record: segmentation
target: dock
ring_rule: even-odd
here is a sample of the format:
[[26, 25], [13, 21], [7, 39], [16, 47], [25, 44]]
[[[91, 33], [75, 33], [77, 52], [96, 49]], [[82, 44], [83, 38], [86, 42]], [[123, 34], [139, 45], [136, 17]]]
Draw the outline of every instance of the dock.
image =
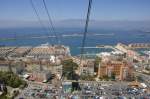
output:
[[131, 49], [135, 49], [146, 48], [150, 48], [150, 43], [132, 43], [127, 46]]

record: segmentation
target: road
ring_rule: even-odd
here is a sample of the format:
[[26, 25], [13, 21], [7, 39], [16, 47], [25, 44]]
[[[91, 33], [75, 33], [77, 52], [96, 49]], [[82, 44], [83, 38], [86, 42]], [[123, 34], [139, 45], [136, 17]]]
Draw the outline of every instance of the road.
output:
[[142, 77], [142, 78], [144, 81], [142, 82], [146, 83], [150, 88], [150, 76], [139, 72], [137, 72], [133, 73], [137, 76]]

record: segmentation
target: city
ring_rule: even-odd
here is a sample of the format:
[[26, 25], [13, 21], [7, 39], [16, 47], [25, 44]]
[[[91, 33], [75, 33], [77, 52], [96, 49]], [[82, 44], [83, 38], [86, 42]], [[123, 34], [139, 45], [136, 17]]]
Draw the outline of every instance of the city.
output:
[[[12, 93], [8, 95], [16, 95], [12, 92], [17, 92], [18, 94], [14, 99], [19, 99], [27, 97], [30, 99], [34, 98], [38, 99], [39, 98], [65, 99], [70, 97], [86, 98], [99, 99], [99, 97], [113, 98], [121, 96], [130, 98], [134, 97], [138, 98], [143, 97], [149, 97], [150, 93], [150, 55], [149, 51], [140, 51], [144, 53], [142, 54], [135, 49], [149, 48], [150, 44], [143, 44], [141, 43], [125, 45], [119, 42], [116, 46], [107, 46], [109, 45], [98, 46], [95, 48], [100, 48], [105, 47], [114, 49], [110, 52], [102, 52], [97, 54], [95, 58], [89, 58], [84, 59], [80, 62], [80, 56], [71, 56], [69, 47], [65, 46], [52, 46], [48, 44], [43, 44], [39, 46], [35, 47], [28, 46], [16, 47], [0, 47], [0, 52], [1, 50], [0, 57], [1, 55], [0, 64], [0, 70], [1, 70], [0, 74], [12, 72], [18, 76], [22, 80], [26, 82], [25, 84], [20, 83], [19, 88], [11, 85], [13, 89], [7, 89], [7, 92]], [[8, 85], [3, 83], [3, 79], [2, 77], [1, 82], [1, 92], [5, 92], [3, 89]], [[3, 78], [6, 79], [10, 78]]]
[[12, 0], [14, 1], [6, 0], [0, 0], [0, 13], [1, 11], [0, 20], [0, 99], [150, 99], [150, 15], [148, 12], [150, 9], [150, 0], [123, 0], [125, 1], [117, 0]]

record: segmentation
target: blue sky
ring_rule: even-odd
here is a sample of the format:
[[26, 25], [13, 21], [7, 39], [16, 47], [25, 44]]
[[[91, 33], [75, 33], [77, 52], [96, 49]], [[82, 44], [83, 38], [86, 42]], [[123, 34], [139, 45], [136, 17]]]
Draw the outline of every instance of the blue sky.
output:
[[[91, 19], [98, 20], [143, 20], [150, 20], [150, 0], [93, 0], [93, 4], [92, 8]], [[88, 0], [45, 0], [46, 2], [51, 15], [54, 20], [74, 19], [84, 19], [86, 15], [87, 6], [88, 4]], [[37, 20], [34, 13], [32, 8], [30, 4], [30, 0], [0, 0], [0, 20], [27, 20], [32, 21]], [[45, 12], [43, 8], [42, 0], [33, 0], [40, 15], [43, 20], [47, 20], [47, 17]]]

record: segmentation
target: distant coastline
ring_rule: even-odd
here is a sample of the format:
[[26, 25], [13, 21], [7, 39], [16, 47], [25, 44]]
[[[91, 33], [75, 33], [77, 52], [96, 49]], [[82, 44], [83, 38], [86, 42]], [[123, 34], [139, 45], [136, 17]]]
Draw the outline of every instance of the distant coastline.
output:
[[[115, 45], [119, 42], [124, 43], [122, 44], [139, 43], [150, 43], [150, 36], [148, 33], [144, 33], [141, 31], [136, 31], [138, 30], [133, 31], [109, 30], [100, 29], [96, 30], [94, 29], [90, 29], [87, 35], [86, 44], [86, 46], [91, 46], [91, 47], [99, 45]], [[0, 45], [3, 46], [37, 46], [48, 42], [50, 44], [56, 44], [56, 40], [54, 35], [51, 33], [44, 32], [42, 29], [37, 29], [13, 29], [1, 30], [0, 33]], [[64, 45], [69, 46], [71, 51], [72, 55], [78, 55], [80, 54], [80, 50], [81, 49], [77, 48], [81, 46], [82, 34], [83, 34], [81, 29], [71, 28], [73, 29], [61, 29], [58, 31], [57, 32], [60, 40], [60, 44]], [[86, 49], [85, 51], [89, 53], [93, 53], [101, 51], [106, 51], [103, 49]], [[15, 39], [16, 37], [20, 37], [16, 39]]]
[[[8, 38], [0, 38], [0, 41], [5, 40], [3, 41], [7, 40], [11, 40], [22, 39], [39, 39], [37, 38], [41, 39], [44, 38], [42, 39], [47, 38], [53, 38], [57, 37], [52, 35], [50, 36], [21, 36], [14, 38], [16, 37]], [[60, 36], [62, 37], [81, 37], [84, 35], [82, 34], [76, 33], [74, 34], [64, 34]], [[92, 33], [94, 34], [91, 33], [86, 36], [113, 36], [116, 34], [112, 33], [106, 34], [102, 33], [104, 34]]]

